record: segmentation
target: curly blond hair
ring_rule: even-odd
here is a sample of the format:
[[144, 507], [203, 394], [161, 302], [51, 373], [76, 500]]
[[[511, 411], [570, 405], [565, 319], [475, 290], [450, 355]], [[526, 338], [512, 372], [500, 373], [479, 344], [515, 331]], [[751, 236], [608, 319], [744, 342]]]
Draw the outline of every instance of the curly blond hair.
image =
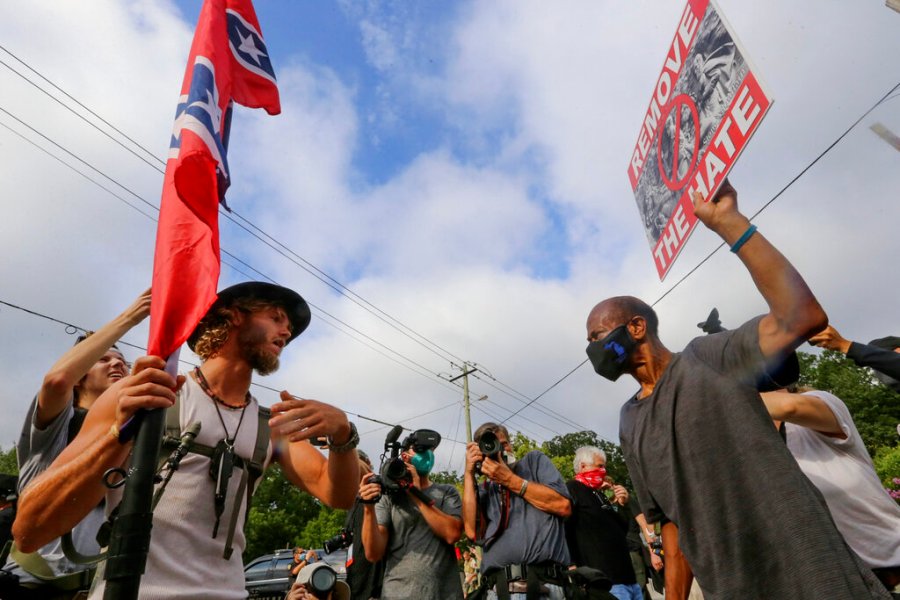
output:
[[233, 328], [233, 321], [236, 311], [250, 313], [273, 308], [280, 308], [280, 305], [252, 298], [236, 299], [231, 305], [220, 307], [207, 313], [201, 320], [197, 327], [201, 332], [194, 346], [194, 353], [204, 361], [215, 356], [227, 340]]

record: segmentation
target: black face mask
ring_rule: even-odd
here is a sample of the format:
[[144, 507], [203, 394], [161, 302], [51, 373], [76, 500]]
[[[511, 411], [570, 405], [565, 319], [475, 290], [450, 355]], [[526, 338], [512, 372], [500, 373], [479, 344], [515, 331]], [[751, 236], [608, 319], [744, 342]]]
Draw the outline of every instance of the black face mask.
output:
[[626, 370], [629, 356], [636, 346], [634, 339], [629, 334], [625, 325], [621, 325], [613, 330], [601, 340], [590, 342], [585, 350], [596, 373], [612, 381], [616, 381]]

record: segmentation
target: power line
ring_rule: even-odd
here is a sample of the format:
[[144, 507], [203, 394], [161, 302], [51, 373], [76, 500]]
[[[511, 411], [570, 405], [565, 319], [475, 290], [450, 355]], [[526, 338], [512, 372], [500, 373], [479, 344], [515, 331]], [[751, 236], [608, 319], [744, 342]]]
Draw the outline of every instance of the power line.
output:
[[[369, 312], [402, 334], [445, 360], [464, 360], [441, 346], [376, 306], [266, 232], [244, 217], [233, 211], [234, 216], [223, 209], [220, 213], [236, 225], [339, 293]], [[0, 60], [2, 65], [59, 104], [71, 113], [141, 160], [160, 173], [165, 173], [163, 169], [144, 158], [59, 99], [42, 88], [5, 62]], [[133, 139], [62, 89], [5, 48], [0, 45], [1, 49], [64, 95], [152, 157], [164, 167], [165, 162]], [[240, 218], [246, 225], [237, 221], [234, 217]]]
[[[89, 329], [4, 300], [0, 299], [0, 304], [52, 322], [64, 326], [67, 333], [72, 334], [79, 331], [86, 333]], [[399, 422], [411, 421], [440, 411], [458, 404], [458, 400], [449, 404], [427, 412], [402, 419]], [[395, 425], [382, 420], [362, 415], [345, 409], [344, 412], [361, 419], [387, 426]], [[116, 344], [145, 352], [147, 348], [121, 339]], [[251, 382], [251, 386], [280, 394], [281, 390], [256, 382]], [[198, 367], [197, 363], [179, 358], [179, 363], [191, 367]], [[447, 437], [447, 439], [461, 445], [466, 443]], [[359, 434], [362, 436], [377, 430], [373, 430]], [[408, 426], [403, 428], [409, 430]]]
[[[752, 221], [776, 200], [822, 158], [850, 133], [857, 125], [877, 107], [894, 96], [890, 96], [900, 87], [900, 83], [897, 83], [857, 119], [842, 133], [806, 166], [769, 200], [748, 219]], [[726, 244], [723, 241], [649, 306], [654, 307], [690, 276], [695, 272]], [[560, 383], [588, 361], [586, 359], [541, 394], [535, 400]]]

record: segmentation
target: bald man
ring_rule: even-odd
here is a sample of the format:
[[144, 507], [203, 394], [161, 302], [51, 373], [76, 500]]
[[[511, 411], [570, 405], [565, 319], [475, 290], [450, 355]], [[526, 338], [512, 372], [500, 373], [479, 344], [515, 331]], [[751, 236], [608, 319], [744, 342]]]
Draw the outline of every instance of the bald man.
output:
[[850, 550], [835, 527], [821, 495], [801, 471], [773, 427], [757, 390], [801, 343], [827, 324], [827, 316], [797, 271], [738, 210], [736, 192], [726, 181], [712, 203], [694, 194], [694, 211], [699, 220], [727, 243], [745, 265], [770, 310], [735, 330], [694, 339], [680, 354], [671, 353], [658, 338], [658, 318], [650, 306], [636, 298], [623, 296], [606, 299], [595, 306], [587, 319], [588, 355], [597, 373], [613, 381], [626, 372], [640, 384], [640, 390], [621, 408], [620, 441], [640, 504], [649, 522], [668, 521], [678, 528], [680, 546], [707, 599], [789, 599], [793, 600], [889, 598], [884, 588]]

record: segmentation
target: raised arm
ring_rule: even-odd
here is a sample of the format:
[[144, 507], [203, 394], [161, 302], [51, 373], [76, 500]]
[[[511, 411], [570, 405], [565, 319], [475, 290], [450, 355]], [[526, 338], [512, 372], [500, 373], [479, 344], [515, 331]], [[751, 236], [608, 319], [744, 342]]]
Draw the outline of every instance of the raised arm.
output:
[[165, 361], [157, 357], [143, 357], [136, 362], [134, 374], [119, 381], [102, 394], [88, 413], [81, 431], [45, 472], [26, 487], [19, 499], [17, 516], [13, 529], [17, 548], [23, 552], [32, 552], [66, 532], [72, 530], [102, 499], [107, 490], [101, 479], [106, 470], [123, 464], [131, 449], [132, 442], [121, 444], [117, 434], [123, 424], [140, 408], [166, 408], [174, 403], [176, 391], [183, 381], [181, 377], [177, 380], [164, 371]]
[[[447, 513], [430, 503], [425, 502], [415, 494], [406, 491], [407, 495], [416, 506], [435, 536], [451, 545], [459, 541], [463, 527], [461, 518]], [[407, 464], [407, 468], [411, 471], [412, 478], [414, 485], [418, 485], [419, 479], [415, 472], [415, 468], [411, 464]], [[456, 497], [447, 500], [455, 505], [454, 500], [459, 501], [455, 488], [452, 492]]]
[[389, 535], [386, 527], [378, 524], [377, 519], [375, 504], [370, 502], [381, 494], [381, 486], [376, 483], [371, 483], [370, 479], [375, 475], [369, 472], [363, 479], [359, 488], [359, 496], [363, 504], [362, 542], [365, 552], [365, 556], [368, 561], [373, 563], [377, 562], [383, 558], [386, 550]]
[[773, 420], [784, 421], [811, 429], [830, 436], [842, 439], [846, 438], [838, 420], [826, 403], [816, 396], [808, 394], [800, 394], [778, 391], [776, 392], [768, 392], [761, 394], [764, 403]]
[[487, 456], [482, 463], [482, 472], [492, 480], [509, 489], [511, 493], [518, 495], [541, 511], [563, 518], [568, 518], [572, 513], [571, 501], [559, 492], [537, 481], [528, 481], [517, 475], [503, 462], [495, 461]]
[[477, 495], [477, 484], [474, 467], [477, 462], [483, 460], [483, 455], [480, 451], [477, 442], [468, 442], [466, 452], [466, 462], [463, 485], [462, 511], [463, 525], [466, 536], [474, 543], [477, 539], [477, 523], [479, 518], [484, 518], [479, 514]]
[[747, 268], [755, 284], [769, 307], [769, 313], [759, 322], [759, 344], [764, 357], [778, 358], [795, 349], [804, 341], [827, 325], [827, 316], [801, 276], [786, 258], [759, 232], [752, 233], [749, 219], [738, 211], [737, 193], [726, 180], [712, 201], [707, 203], [699, 193], [694, 193], [694, 213], [700, 221], [732, 247], [738, 242], [743, 241], [737, 251], [737, 255]]
[[72, 397], [74, 388], [87, 373], [122, 336], [148, 316], [150, 308], [150, 289], [147, 289], [122, 313], [63, 354], [45, 375], [37, 399], [37, 409], [35, 415], [35, 421], [38, 428], [44, 428], [65, 409]]
[[345, 413], [333, 406], [313, 400], [299, 400], [284, 390], [281, 394], [282, 402], [272, 406], [272, 417], [269, 422], [272, 432], [273, 443], [282, 446], [287, 445], [286, 450], [279, 453], [278, 460], [289, 480], [330, 507], [347, 509], [351, 507], [356, 496], [359, 473], [359, 459], [356, 450], [341, 452], [329, 451], [327, 460], [308, 440], [329, 435], [337, 447], [348, 442], [351, 436], [351, 429]]

